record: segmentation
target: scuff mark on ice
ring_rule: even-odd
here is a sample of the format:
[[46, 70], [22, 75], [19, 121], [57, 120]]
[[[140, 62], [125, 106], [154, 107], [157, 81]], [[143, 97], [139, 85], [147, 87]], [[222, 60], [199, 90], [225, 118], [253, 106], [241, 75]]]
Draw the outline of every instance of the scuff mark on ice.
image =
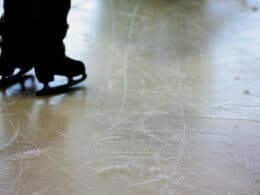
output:
[[130, 166], [128, 165], [115, 165], [113, 166], [107, 167], [97, 170], [97, 174], [100, 175], [108, 174], [113, 173], [124, 173], [129, 171]]
[[13, 154], [7, 157], [5, 160], [15, 161], [16, 160], [21, 160], [25, 159], [38, 157], [42, 155], [42, 154], [47, 151], [39, 149], [35, 149], [33, 150], [28, 150], [24, 152], [15, 154]]
[[0, 152], [1, 152], [13, 144], [19, 135], [19, 130], [20, 132], [19, 127], [14, 134], [10, 139], [7, 144], [6, 144], [2, 147], [0, 147]]
[[160, 176], [154, 179], [153, 179], [143, 182], [130, 185], [129, 187], [136, 187], [145, 185], [153, 183], [166, 182], [171, 178], [167, 175], [160, 175]]

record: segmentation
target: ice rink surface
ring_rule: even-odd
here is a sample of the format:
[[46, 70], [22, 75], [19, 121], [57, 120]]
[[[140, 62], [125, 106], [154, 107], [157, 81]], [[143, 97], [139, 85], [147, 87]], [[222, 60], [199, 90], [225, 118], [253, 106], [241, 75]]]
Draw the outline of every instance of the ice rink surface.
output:
[[27, 83], [29, 90], [22, 93], [18, 85], [0, 92], [0, 194], [38, 195], [53, 194], [77, 195], [81, 194], [94, 195], [151, 195], [192, 194], [259, 195], [260, 190], [260, 3], [256, 0], [118, 0], [72, 0], [73, 6], [69, 17], [70, 27], [66, 41], [68, 55], [85, 61], [89, 79], [79, 87], [66, 94], [39, 98], [33, 95], [34, 86]]

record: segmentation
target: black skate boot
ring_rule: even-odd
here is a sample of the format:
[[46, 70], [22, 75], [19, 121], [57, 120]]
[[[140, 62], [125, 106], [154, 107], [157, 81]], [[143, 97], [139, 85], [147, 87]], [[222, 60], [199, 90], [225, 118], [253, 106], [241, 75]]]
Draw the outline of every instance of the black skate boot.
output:
[[24, 91], [24, 82], [28, 79], [33, 79], [33, 76], [31, 75], [26, 75], [26, 73], [30, 71], [32, 68], [33, 67], [28, 65], [26, 66], [24, 65], [20, 66], [12, 64], [10, 64], [5, 61], [0, 57], [0, 89], [4, 89], [9, 87], [13, 85], [18, 83], [22, 84], [22, 88]]
[[[87, 74], [85, 72], [85, 68], [84, 64], [80, 61], [75, 60], [65, 56], [62, 60], [56, 61], [56, 63], [52, 62], [49, 64], [41, 64], [35, 67], [35, 72], [38, 80], [44, 85], [42, 89], [36, 92], [37, 97], [38, 96], [61, 93], [66, 91], [71, 87], [83, 81], [87, 78]], [[58, 86], [52, 87], [49, 86], [49, 83], [54, 80], [54, 75], [64, 76], [68, 78], [67, 83]]]

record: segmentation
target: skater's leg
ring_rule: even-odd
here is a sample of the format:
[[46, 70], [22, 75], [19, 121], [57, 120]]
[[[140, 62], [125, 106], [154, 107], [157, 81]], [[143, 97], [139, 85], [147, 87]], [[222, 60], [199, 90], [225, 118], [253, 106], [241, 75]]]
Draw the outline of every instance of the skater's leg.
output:
[[[4, 17], [1, 18], [0, 24], [1, 32], [0, 30], [1, 38], [1, 44], [0, 67], [0, 75], [1, 77], [0, 82], [4, 78], [8, 78], [14, 76], [13, 74], [16, 68], [18, 68], [21, 70], [15, 76], [19, 76], [25, 73], [31, 69], [33, 65], [26, 64], [24, 63], [25, 55], [24, 55], [26, 50], [28, 54], [27, 48], [30, 44], [24, 41], [28, 40], [25, 36], [29, 37], [26, 32], [27, 31], [29, 32], [28, 28], [30, 20], [29, 14], [30, 12], [26, 10], [29, 6], [28, 5], [28, 0], [19, 1], [11, 0], [4, 0]], [[22, 9], [26, 13], [22, 15]]]
[[57, 64], [64, 59], [65, 55], [65, 47], [63, 43], [63, 39], [65, 38], [67, 31], [68, 27], [67, 20], [67, 16], [69, 12], [70, 8], [70, 0], [38, 0], [38, 4], [36, 7], [37, 12], [35, 15], [35, 19], [38, 31], [35, 34], [35, 38], [37, 45], [42, 45], [38, 50], [36, 55], [39, 60], [35, 68], [36, 74], [39, 81], [43, 83], [47, 83], [48, 81], [52, 81], [54, 77], [53, 71], [53, 67], [58, 65]]
[[51, 7], [46, 6], [46, 1], [42, 2], [44, 5], [40, 8], [42, 12], [47, 11], [49, 16], [45, 17], [41, 14], [38, 16], [39, 24], [41, 24], [40, 29], [43, 28], [39, 34], [45, 34], [41, 37], [45, 37], [41, 41], [42, 48], [42, 52], [39, 53], [39, 59], [41, 59], [40, 63], [35, 67], [37, 77], [39, 81], [45, 84], [54, 79], [54, 75], [62, 75], [67, 77], [70, 79], [74, 76], [85, 74], [85, 68], [83, 63], [79, 61], [68, 58], [65, 54], [65, 47], [63, 43], [63, 39], [65, 38], [68, 27], [67, 20], [67, 16], [69, 12], [70, 8], [70, 0], [59, 0], [51, 2]]

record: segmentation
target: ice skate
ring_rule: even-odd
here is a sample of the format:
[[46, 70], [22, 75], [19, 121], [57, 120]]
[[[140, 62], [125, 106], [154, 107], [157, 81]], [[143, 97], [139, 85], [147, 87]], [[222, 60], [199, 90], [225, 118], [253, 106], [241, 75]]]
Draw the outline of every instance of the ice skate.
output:
[[[62, 60], [63, 61], [57, 62], [51, 66], [42, 65], [36, 66], [35, 70], [37, 78], [43, 85], [43, 88], [36, 92], [36, 95], [39, 96], [53, 94], [61, 93], [65, 92], [73, 86], [77, 85], [83, 81], [87, 78], [87, 74], [85, 72], [85, 68], [84, 64], [80, 61], [74, 60], [70, 58], [66, 57]], [[67, 77], [67, 83], [58, 86], [50, 87], [49, 83], [54, 80], [55, 75], [63, 76]]]
[[6, 78], [0, 80], [0, 89], [7, 89], [7, 88], [17, 84], [20, 84], [22, 92], [26, 90], [25, 83], [28, 80], [34, 81], [34, 79], [33, 75], [19, 75], [15, 74], [17, 75]]
[[12, 65], [4, 61], [2, 57], [0, 55], [0, 87], [1, 89], [10, 87], [11, 86], [17, 83], [21, 83], [22, 84], [28, 79], [32, 78], [32, 76], [30, 75], [26, 75], [26, 73], [32, 69], [32, 66], [30, 65], [24, 65], [18, 66]]

